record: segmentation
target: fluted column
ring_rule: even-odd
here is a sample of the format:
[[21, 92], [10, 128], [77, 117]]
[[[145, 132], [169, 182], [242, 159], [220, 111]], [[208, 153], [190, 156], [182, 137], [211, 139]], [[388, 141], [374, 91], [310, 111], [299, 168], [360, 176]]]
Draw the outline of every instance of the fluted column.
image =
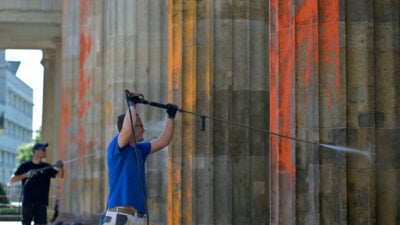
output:
[[336, 218], [345, 218], [340, 216], [342, 204], [341, 197], [345, 190], [345, 185], [340, 180], [327, 175], [340, 172], [334, 166], [342, 159], [333, 156], [341, 156], [328, 151], [324, 151], [315, 143], [324, 142], [330, 142], [340, 136], [335, 133], [336, 126], [340, 126], [340, 118], [345, 108], [341, 107], [345, 96], [343, 78], [340, 73], [339, 49], [340, 45], [339, 26], [339, 1], [312, 0], [302, 1], [271, 1], [270, 14], [270, 46], [271, 92], [270, 96], [271, 104], [270, 113], [271, 131], [278, 135], [271, 135], [271, 224], [318, 224], [321, 218], [327, 224], [341, 223]]
[[103, 103], [102, 99], [104, 94], [102, 72], [103, 67], [102, 60], [102, 44], [103, 4], [99, 1], [65, 1], [63, 6], [64, 16], [62, 54], [63, 63], [61, 68], [60, 91], [60, 139], [60, 154], [65, 163], [65, 176], [60, 186], [62, 193], [60, 204], [60, 210], [63, 216], [80, 220], [84, 219], [90, 221], [87, 223], [94, 223], [105, 208], [105, 186], [106, 182], [104, 160], [105, 153], [104, 148], [105, 144], [104, 133], [105, 122], [103, 112]]
[[[117, 116], [127, 110], [127, 104], [124, 98], [125, 89], [135, 92], [144, 94], [145, 98], [152, 101], [167, 103], [167, 23], [167, 4], [165, 0], [150, 1], [144, 0], [135, 1], [129, 0], [105, 1], [103, 21], [105, 25], [103, 29], [102, 55], [104, 74], [103, 93], [102, 98], [104, 102], [103, 109], [105, 120], [105, 129], [104, 138], [106, 143], [103, 148], [107, 146], [108, 142], [117, 132], [115, 125]], [[150, 220], [155, 223], [165, 223], [167, 207], [166, 202], [167, 156], [167, 148], [149, 157], [146, 166], [147, 189], [148, 197], [147, 201], [148, 205]], [[136, 109], [141, 116], [146, 130], [145, 139], [150, 140], [160, 135], [164, 127], [167, 118], [165, 110], [138, 104]], [[107, 187], [107, 181], [104, 186]]]
[[[319, 121], [318, 117], [320, 113], [317, 106], [319, 105], [319, 90], [318, 83], [320, 80], [319, 73], [320, 67], [319, 60], [321, 52], [318, 46], [325, 41], [319, 38], [320, 28], [324, 27], [324, 23], [319, 23], [319, 19], [320, 15], [325, 16], [326, 6], [320, 3], [316, 0], [310, 0], [295, 4], [297, 12], [295, 16], [295, 66], [296, 76], [295, 88], [296, 92], [295, 103], [296, 101], [295, 110], [296, 125], [295, 136], [300, 139], [315, 142], [319, 139], [318, 128]], [[296, 217], [297, 224], [318, 224], [319, 216], [319, 209], [318, 198], [320, 189], [317, 182], [309, 182], [319, 178], [318, 146], [314, 144], [305, 142], [296, 142], [296, 157], [296, 186], [301, 188], [296, 188]], [[336, 44], [334, 35], [332, 35], [332, 39], [325, 42], [329, 41], [332, 45]], [[331, 10], [335, 13], [338, 11]]]
[[[270, 35], [270, 121], [270, 130], [274, 133], [292, 137], [295, 137], [295, 92], [295, 42], [295, 10], [294, 5], [291, 0], [283, 1], [270, 1], [271, 6], [270, 15], [271, 30]], [[275, 135], [270, 136], [271, 143], [270, 148], [271, 160], [271, 224], [294, 224], [296, 211], [295, 208], [295, 185], [296, 177], [295, 154], [295, 143], [291, 140]]]
[[[105, 162], [106, 150], [109, 140], [118, 133], [115, 127], [116, 117], [120, 114], [125, 112], [127, 107], [123, 94], [125, 89], [143, 93], [148, 100], [166, 102], [166, 27], [163, 23], [166, 19], [166, 1], [132, 1], [128, 0], [108, 1], [85, 1], [64, 1], [63, 49], [62, 53], [63, 59], [61, 86], [61, 94], [60, 153], [68, 163], [66, 176], [62, 185], [64, 197], [62, 204], [65, 214], [78, 215], [82, 217], [98, 215], [104, 211], [108, 192]], [[149, 157], [147, 179], [149, 184], [148, 193], [148, 201], [150, 214], [152, 221], [165, 222], [166, 204], [165, 188], [166, 172], [166, 152], [163, 151], [153, 157]], [[165, 112], [154, 108], [138, 106], [138, 110], [142, 115], [147, 131], [144, 138], [150, 139], [160, 134], [166, 119]]]
[[370, 127], [374, 128], [375, 141], [369, 146], [372, 154], [376, 156], [375, 161], [373, 156], [372, 163], [376, 161], [376, 165], [372, 167], [376, 175], [376, 187], [372, 186], [373, 182], [369, 183], [371, 189], [375, 191], [374, 195], [375, 199], [369, 199], [371, 202], [376, 204], [376, 208], [371, 209], [370, 215], [376, 217], [376, 224], [395, 224], [399, 222], [400, 214], [400, 208], [399, 204], [400, 200], [399, 189], [395, 187], [400, 183], [400, 163], [399, 159], [400, 133], [400, 103], [399, 99], [400, 93], [400, 45], [399, 41], [400, 33], [400, 16], [399, 11], [400, 1], [374, 1], [373, 8], [374, 6], [374, 73], [376, 74], [373, 78], [375, 83], [374, 87], [375, 101], [374, 110], [370, 111], [369, 118], [371, 122]]
[[[316, 223], [331, 224], [393, 224], [398, 216], [398, 192], [391, 188], [398, 180], [398, 164], [393, 161], [397, 154], [392, 146], [398, 146], [399, 138], [398, 120], [392, 115], [398, 115], [398, 102], [393, 99], [399, 92], [399, 78], [396, 74], [398, 70], [398, 44], [399, 28], [398, 2], [324, 1], [271, 1], [271, 130], [314, 142], [332, 144], [335, 148], [317, 147], [310, 143], [295, 143], [295, 151], [287, 146], [284, 141], [271, 139], [272, 167], [272, 224], [312, 224]], [[357, 148], [359, 152], [342, 152], [341, 146]], [[287, 162], [294, 167], [295, 176], [290, 176], [288, 172]], [[293, 120], [292, 114], [296, 114], [296, 120]], [[311, 128], [318, 128], [318, 133]], [[292, 68], [294, 61], [297, 67]], [[296, 77], [296, 85], [292, 84]], [[318, 22], [314, 16], [318, 15]], [[315, 195], [312, 191], [320, 193]]]
[[[78, 98], [76, 96], [77, 91], [72, 87], [76, 85], [76, 78], [78, 74], [79, 50], [79, 21], [75, 20], [79, 17], [79, 4], [75, 1], [65, 1], [63, 7], [64, 23], [62, 29], [62, 42], [63, 40], [62, 59], [61, 77], [60, 81], [61, 85], [60, 96], [61, 107], [60, 114], [60, 128], [59, 132], [60, 138], [60, 147], [59, 151], [61, 160], [66, 161], [77, 157], [76, 150], [72, 141], [75, 136], [76, 128], [75, 130], [76, 124], [73, 120], [77, 114], [76, 105], [73, 101]], [[62, 199], [60, 202], [60, 206], [61, 212], [68, 215], [80, 212], [80, 207], [76, 205], [80, 201], [74, 193], [77, 193], [77, 184], [75, 180], [78, 172], [78, 170], [73, 169], [78, 167], [75, 165], [71, 164], [65, 167], [65, 174], [60, 186], [62, 193]]]
[[[347, 100], [347, 145], [371, 152], [375, 151], [373, 147], [375, 140], [375, 109], [376, 105], [375, 100], [375, 90], [374, 55], [374, 21], [372, 12], [367, 10], [360, 13], [355, 12], [356, 9], [373, 7], [373, 1], [360, 2], [346, 1], [346, 42], [347, 47], [346, 52], [347, 61], [346, 66], [347, 86], [349, 90]], [[348, 224], [365, 224], [374, 223], [375, 218], [375, 190], [374, 177], [375, 173], [372, 169], [373, 161], [367, 158], [350, 154], [347, 159], [347, 213]]]
[[[179, 103], [185, 110], [213, 116], [227, 120], [264, 129], [268, 127], [268, 101], [266, 97], [268, 88], [267, 43], [268, 24], [266, 20], [268, 5], [263, 1], [193, 1], [171, 0], [169, 4], [169, 50], [169, 98]], [[268, 205], [268, 135], [244, 128], [229, 125], [220, 121], [206, 119], [205, 131], [200, 123], [200, 118], [184, 112], [179, 118], [179, 124], [169, 157], [168, 202], [168, 224], [267, 224], [269, 220]]]
[[[41, 62], [43, 66], [43, 73], [44, 77], [43, 84], [43, 98], [42, 123], [46, 126], [42, 126], [41, 135], [43, 141], [49, 142], [52, 149], [57, 150], [58, 141], [52, 138], [52, 133], [57, 127], [58, 116], [55, 112], [57, 108], [57, 89], [49, 87], [54, 87], [58, 83], [57, 79], [59, 75], [56, 69], [56, 55], [55, 50], [43, 50], [43, 58]], [[57, 155], [57, 151], [50, 151], [47, 157], [52, 159]]]
[[[63, 159], [63, 157], [60, 153], [60, 137], [53, 134], [60, 129], [60, 101], [61, 69], [61, 41], [57, 38], [55, 41], [55, 45], [60, 47], [53, 49], [47, 49], [43, 50], [43, 58], [42, 62], [44, 69], [43, 103], [41, 140], [49, 143], [49, 150], [47, 154], [47, 162], [52, 163], [59, 159]], [[55, 200], [63, 196], [61, 186], [62, 180], [55, 180], [51, 186], [49, 206], [53, 207], [55, 203]]]
[[[319, 66], [318, 71], [318, 75], [319, 79], [318, 84], [319, 91], [318, 100], [318, 107], [314, 106], [318, 111], [319, 143], [328, 144], [332, 144], [336, 146], [349, 146], [346, 139], [347, 131], [347, 125], [346, 121], [347, 117], [347, 106], [346, 99], [347, 95], [346, 70], [346, 51], [344, 41], [345, 32], [343, 20], [340, 16], [344, 10], [344, 6], [338, 1], [318, 0], [319, 28], [319, 37], [318, 47], [319, 51], [318, 62]], [[346, 222], [347, 210], [347, 186], [346, 154], [340, 152], [330, 148], [324, 148], [319, 145], [318, 151], [319, 169], [318, 174], [313, 181], [318, 188], [320, 197], [316, 199], [320, 212], [319, 222], [325, 224], [341, 224]]]

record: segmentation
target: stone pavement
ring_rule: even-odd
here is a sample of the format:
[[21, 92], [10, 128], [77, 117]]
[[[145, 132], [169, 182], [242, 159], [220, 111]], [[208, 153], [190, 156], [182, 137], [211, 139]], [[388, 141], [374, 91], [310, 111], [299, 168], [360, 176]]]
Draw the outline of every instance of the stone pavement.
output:
[[21, 225], [21, 222], [17, 221], [0, 221], [0, 225]]
[[[0, 221], [0, 225], [21, 225], [21, 222], [19, 221]], [[31, 224], [33, 225], [33, 223]]]
[[[21, 222], [19, 221], [0, 221], [0, 225], [21, 225]], [[67, 223], [69, 225], [73, 223]], [[31, 224], [33, 225], [33, 223]]]

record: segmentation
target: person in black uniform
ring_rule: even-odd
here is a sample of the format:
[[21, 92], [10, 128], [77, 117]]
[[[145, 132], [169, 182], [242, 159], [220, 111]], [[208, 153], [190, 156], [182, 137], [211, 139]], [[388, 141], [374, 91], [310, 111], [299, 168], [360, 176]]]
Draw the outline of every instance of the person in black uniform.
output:
[[48, 147], [48, 143], [35, 143], [32, 149], [33, 153], [33, 159], [20, 165], [11, 177], [10, 182], [14, 183], [22, 180], [23, 193], [22, 212], [22, 225], [30, 225], [33, 219], [35, 225], [43, 225], [47, 224], [47, 211], [50, 182], [51, 178], [57, 177], [62, 178], [64, 173], [63, 167], [63, 163], [60, 159], [53, 165], [42, 161], [46, 156], [46, 148]]

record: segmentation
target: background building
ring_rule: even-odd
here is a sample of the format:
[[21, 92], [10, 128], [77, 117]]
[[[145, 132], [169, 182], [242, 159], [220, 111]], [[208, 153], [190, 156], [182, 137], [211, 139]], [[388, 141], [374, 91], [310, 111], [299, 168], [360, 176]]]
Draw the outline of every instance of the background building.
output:
[[0, 114], [2, 113], [4, 117], [4, 130], [0, 138], [0, 182], [4, 183], [8, 182], [17, 165], [17, 148], [22, 144], [29, 143], [32, 139], [33, 94], [33, 90], [16, 76], [16, 75], [20, 62], [9, 62], [5, 61], [5, 50], [0, 50]]

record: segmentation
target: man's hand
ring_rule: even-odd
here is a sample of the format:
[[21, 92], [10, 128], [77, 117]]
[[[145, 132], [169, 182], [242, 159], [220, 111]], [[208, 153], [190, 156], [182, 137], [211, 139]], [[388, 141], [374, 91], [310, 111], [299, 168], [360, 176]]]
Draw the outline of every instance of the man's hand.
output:
[[58, 168], [63, 168], [63, 162], [61, 160], [57, 160], [54, 166]]
[[167, 104], [166, 112], [167, 112], [169, 118], [170, 118], [174, 119], [176, 114], [178, 110], [178, 106], [174, 104]]
[[36, 171], [32, 170], [28, 171], [26, 174], [25, 172], [25, 177], [29, 179], [36, 175]]
[[144, 95], [140, 93], [134, 93], [127, 91], [126, 92], [126, 98], [127, 100], [135, 105], [138, 103], [142, 103], [144, 100]]

